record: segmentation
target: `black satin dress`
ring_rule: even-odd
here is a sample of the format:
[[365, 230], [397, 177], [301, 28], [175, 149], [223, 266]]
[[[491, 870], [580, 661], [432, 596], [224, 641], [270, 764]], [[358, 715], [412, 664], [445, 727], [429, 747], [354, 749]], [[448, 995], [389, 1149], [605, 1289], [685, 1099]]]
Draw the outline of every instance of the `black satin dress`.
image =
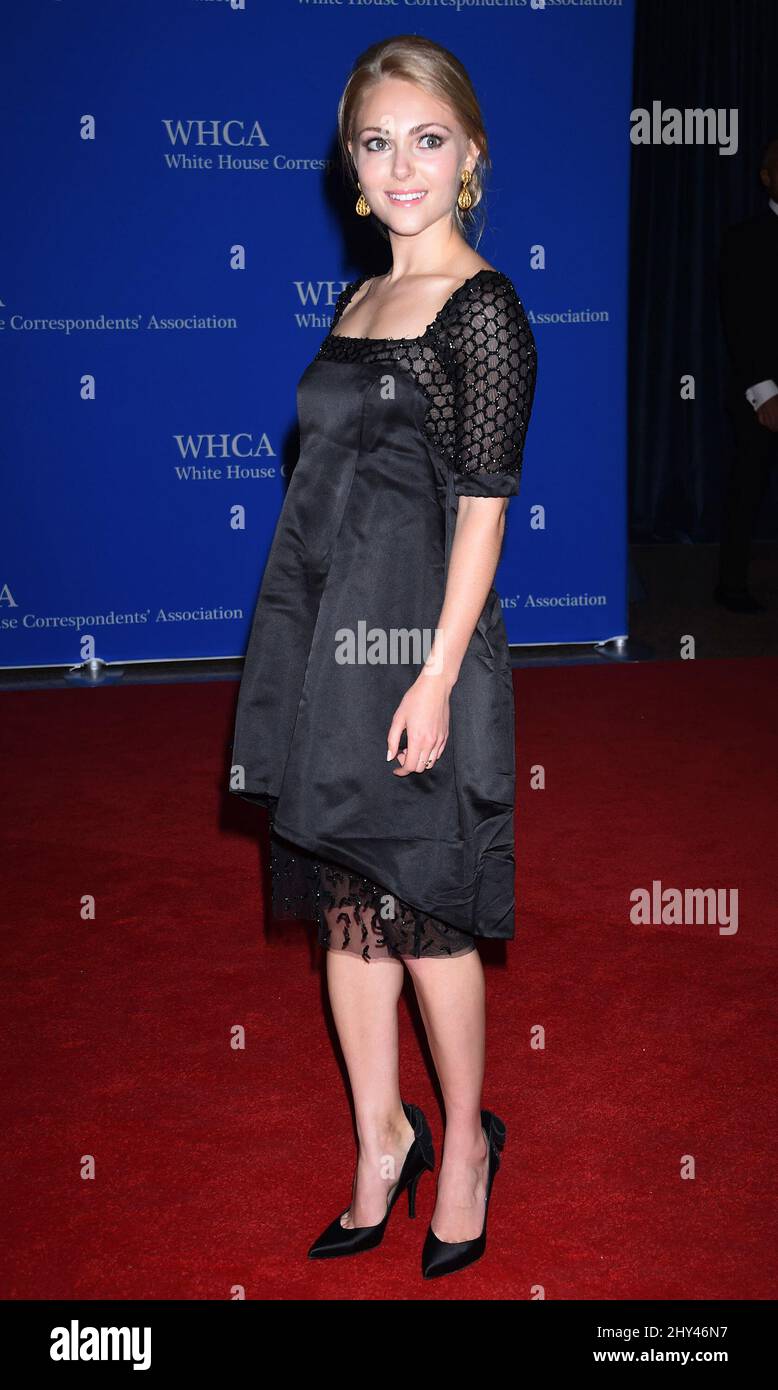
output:
[[536, 346], [527, 316], [511, 280], [498, 270], [481, 269], [454, 292], [422, 336], [412, 339], [356, 338], [333, 334], [344, 307], [367, 277], [350, 282], [336, 302], [332, 328], [298, 383], [297, 398], [301, 446], [276, 528], [253, 619], [237, 703], [230, 790], [270, 810], [273, 916], [315, 921], [321, 946], [357, 953], [366, 961], [403, 957], [450, 957], [474, 950], [476, 937], [511, 939], [514, 934], [514, 706], [509, 652], [499, 597], [491, 588], [450, 695], [450, 738], [432, 769], [398, 778], [386, 758], [387, 734], [397, 706], [422, 669], [441, 611], [459, 496], [515, 496], [536, 379]]

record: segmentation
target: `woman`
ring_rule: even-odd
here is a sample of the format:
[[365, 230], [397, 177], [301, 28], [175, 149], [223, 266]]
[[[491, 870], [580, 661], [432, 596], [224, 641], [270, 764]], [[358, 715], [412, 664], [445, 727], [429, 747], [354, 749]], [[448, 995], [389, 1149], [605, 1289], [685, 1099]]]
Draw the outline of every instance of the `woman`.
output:
[[358, 186], [357, 215], [375, 217], [392, 250], [390, 271], [350, 282], [336, 301], [331, 330], [297, 386], [301, 449], [275, 533], [254, 617], [238, 701], [231, 789], [271, 811], [273, 900], [278, 915], [314, 918], [326, 956], [328, 991], [354, 1097], [359, 1148], [351, 1203], [309, 1249], [315, 1259], [350, 1254], [378, 1245], [395, 1201], [406, 1187], [413, 1216], [417, 1179], [433, 1162], [431, 1135], [423, 1112], [399, 1097], [396, 1008], [407, 968], [411, 975], [444, 1097], [447, 1124], [436, 1201], [421, 1260], [426, 1278], [459, 1269], [484, 1253], [488, 1200], [505, 1136], [504, 1123], [480, 1106], [484, 1059], [484, 979], [476, 937], [511, 939], [514, 933], [514, 712], [510, 661], [499, 599], [493, 587], [509, 498], [517, 492], [536, 375], [536, 343], [512, 281], [481, 258], [467, 240], [468, 223], [481, 198], [489, 154], [478, 103], [464, 68], [447, 49], [418, 36], [398, 36], [370, 47], [355, 63], [339, 105], [341, 153]]

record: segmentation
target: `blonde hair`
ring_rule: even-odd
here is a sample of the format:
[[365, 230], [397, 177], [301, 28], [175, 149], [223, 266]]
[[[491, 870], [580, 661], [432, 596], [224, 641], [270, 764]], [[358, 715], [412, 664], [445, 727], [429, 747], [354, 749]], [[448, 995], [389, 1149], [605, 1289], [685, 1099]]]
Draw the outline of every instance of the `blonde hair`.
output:
[[[356, 194], [358, 190], [355, 164], [348, 148], [348, 140], [354, 141], [356, 120], [361, 103], [370, 89], [384, 78], [393, 77], [412, 82], [452, 108], [468, 140], [472, 139], [479, 151], [468, 187], [472, 200], [471, 208], [463, 211], [455, 200], [453, 210], [455, 223], [465, 240], [475, 221], [474, 211], [484, 198], [486, 171], [491, 168], [487, 138], [479, 103], [467, 72], [458, 59], [446, 48], [427, 38], [407, 33], [372, 44], [356, 60], [348, 78], [338, 106], [338, 142], [344, 170]], [[380, 232], [389, 239], [384, 225], [376, 218]], [[483, 207], [476, 245], [483, 231]]]

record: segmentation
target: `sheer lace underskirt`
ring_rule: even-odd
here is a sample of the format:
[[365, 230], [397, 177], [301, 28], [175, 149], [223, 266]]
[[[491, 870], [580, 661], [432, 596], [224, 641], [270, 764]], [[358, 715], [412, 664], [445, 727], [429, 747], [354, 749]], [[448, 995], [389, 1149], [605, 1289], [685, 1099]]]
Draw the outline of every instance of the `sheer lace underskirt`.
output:
[[278, 836], [273, 830], [271, 821], [271, 871], [273, 916], [275, 920], [308, 919], [316, 923], [318, 942], [324, 948], [358, 956], [368, 963], [405, 957], [422, 958], [452, 958], [467, 954], [477, 948], [473, 935], [443, 922], [418, 910], [351, 868], [324, 860]]

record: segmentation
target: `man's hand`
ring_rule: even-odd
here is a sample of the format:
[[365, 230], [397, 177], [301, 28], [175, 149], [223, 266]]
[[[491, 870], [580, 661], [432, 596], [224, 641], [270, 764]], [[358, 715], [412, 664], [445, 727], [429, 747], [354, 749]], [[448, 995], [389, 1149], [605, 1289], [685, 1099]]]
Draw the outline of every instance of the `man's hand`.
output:
[[758, 419], [760, 424], [774, 432], [778, 432], [778, 396], [772, 396], [760, 406], [756, 413]]

